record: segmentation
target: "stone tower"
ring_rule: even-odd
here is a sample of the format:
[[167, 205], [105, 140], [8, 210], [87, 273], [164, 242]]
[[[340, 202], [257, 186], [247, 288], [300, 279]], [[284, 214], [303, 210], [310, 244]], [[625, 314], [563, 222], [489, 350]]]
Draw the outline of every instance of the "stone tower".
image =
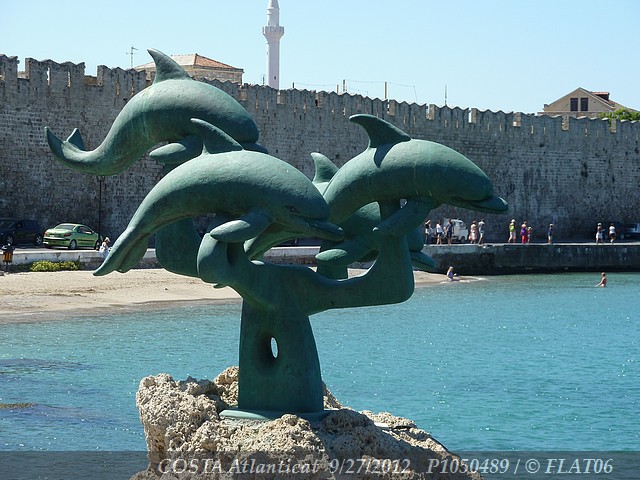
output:
[[280, 40], [284, 33], [284, 27], [279, 25], [279, 6], [277, 0], [269, 0], [267, 15], [267, 24], [263, 29], [263, 34], [267, 40], [267, 69], [266, 71], [267, 83], [271, 88], [279, 89]]

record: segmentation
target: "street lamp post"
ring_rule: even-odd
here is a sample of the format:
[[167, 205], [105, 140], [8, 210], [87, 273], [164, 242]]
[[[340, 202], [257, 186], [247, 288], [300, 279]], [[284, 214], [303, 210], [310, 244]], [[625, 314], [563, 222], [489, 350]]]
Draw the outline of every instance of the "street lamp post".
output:
[[101, 243], [102, 239], [101, 219], [102, 201], [102, 193], [104, 180], [104, 176], [98, 176], [99, 189], [98, 204], [98, 230], [97, 230], [99, 235], [98, 239], [98, 243]]

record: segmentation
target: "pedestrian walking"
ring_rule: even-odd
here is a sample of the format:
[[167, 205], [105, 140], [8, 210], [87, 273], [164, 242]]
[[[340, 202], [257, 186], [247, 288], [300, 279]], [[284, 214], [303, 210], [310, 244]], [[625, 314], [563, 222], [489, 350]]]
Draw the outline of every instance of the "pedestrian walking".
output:
[[445, 228], [445, 233], [447, 240], [448, 244], [451, 245], [453, 240], [453, 233], [454, 227], [451, 221], [451, 219], [448, 219], [448, 222]]
[[521, 226], [520, 234], [521, 238], [521, 243], [523, 244], [527, 244], [528, 242], [528, 233], [527, 222], [525, 221]]
[[509, 234], [508, 243], [516, 243], [516, 220], [512, 219], [509, 225]]
[[105, 237], [105, 238], [101, 245], [98, 252], [102, 253], [104, 260], [108, 257], [110, 249], [109, 245], [110, 241], [109, 237]]
[[596, 238], [596, 244], [603, 244], [604, 240], [604, 232], [603, 227], [601, 223], [597, 223]]
[[485, 237], [485, 224], [484, 219], [481, 219], [478, 225], [479, 238], [478, 243], [480, 244], [484, 244]]
[[612, 222], [609, 228], [609, 233], [610, 243], [613, 244], [615, 239], [616, 239], [616, 229], [614, 224]]
[[425, 236], [424, 245], [428, 245], [430, 242], [430, 238], [432, 234], [432, 229], [430, 220], [425, 221]]
[[471, 225], [470, 228], [470, 244], [474, 244], [478, 242], [478, 227], [476, 221], [474, 220]]

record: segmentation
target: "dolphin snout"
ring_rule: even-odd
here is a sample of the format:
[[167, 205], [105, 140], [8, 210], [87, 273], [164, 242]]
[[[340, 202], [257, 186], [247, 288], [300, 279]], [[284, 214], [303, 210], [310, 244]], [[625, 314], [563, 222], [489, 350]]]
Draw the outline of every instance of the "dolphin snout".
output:
[[452, 198], [449, 203], [452, 205], [461, 207], [480, 212], [493, 213], [500, 213], [504, 212], [508, 209], [508, 205], [506, 201], [497, 195], [492, 195], [481, 200], [471, 200], [458, 197], [459, 198]]
[[327, 240], [340, 241], [344, 239], [344, 233], [342, 229], [329, 221], [319, 218], [312, 218], [295, 215], [288, 218], [285, 222], [280, 222], [287, 230], [298, 235], [298, 239], [301, 236], [316, 237]]
[[313, 235], [323, 239], [335, 241], [339, 241], [343, 240], [344, 236], [344, 231], [339, 227], [327, 221], [315, 220], [308, 220], [307, 223], [311, 230]]

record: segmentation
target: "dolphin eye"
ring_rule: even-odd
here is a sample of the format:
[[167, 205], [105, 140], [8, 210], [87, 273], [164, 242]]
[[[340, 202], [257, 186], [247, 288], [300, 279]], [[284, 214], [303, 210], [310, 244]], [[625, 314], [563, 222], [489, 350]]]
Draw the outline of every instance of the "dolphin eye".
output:
[[300, 213], [298, 209], [294, 206], [287, 206], [287, 207], [290, 212], [294, 214], [298, 214]]

